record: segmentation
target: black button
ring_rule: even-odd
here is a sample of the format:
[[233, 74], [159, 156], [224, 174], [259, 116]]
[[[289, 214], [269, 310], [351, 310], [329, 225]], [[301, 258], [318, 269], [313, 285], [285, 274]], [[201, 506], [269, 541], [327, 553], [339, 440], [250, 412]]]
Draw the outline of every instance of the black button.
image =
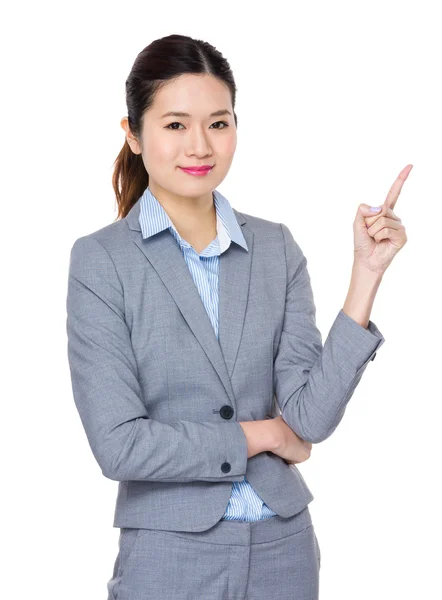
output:
[[371, 361], [373, 361], [376, 355], [376, 351], [371, 359]]
[[234, 411], [232, 407], [228, 405], [225, 405], [221, 407], [220, 412], [221, 417], [225, 419], [229, 419], [233, 416], [234, 412]]
[[231, 468], [231, 467], [230, 463], [226, 462], [224, 462], [221, 466], [221, 470], [225, 473], [226, 473], [230, 472]]

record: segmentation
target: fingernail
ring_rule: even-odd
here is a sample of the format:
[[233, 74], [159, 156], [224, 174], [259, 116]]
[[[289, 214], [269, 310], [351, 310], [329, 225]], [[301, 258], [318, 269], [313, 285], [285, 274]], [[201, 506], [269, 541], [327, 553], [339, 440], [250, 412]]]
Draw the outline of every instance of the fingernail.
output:
[[382, 211], [382, 207], [370, 207], [370, 211], [375, 212], [379, 212], [381, 209]]

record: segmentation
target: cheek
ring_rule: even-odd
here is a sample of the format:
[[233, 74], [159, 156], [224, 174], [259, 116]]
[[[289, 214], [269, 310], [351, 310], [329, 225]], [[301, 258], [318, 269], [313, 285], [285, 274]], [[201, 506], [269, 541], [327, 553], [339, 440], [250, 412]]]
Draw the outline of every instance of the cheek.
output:
[[236, 134], [231, 136], [225, 136], [224, 138], [217, 140], [216, 148], [216, 152], [221, 156], [225, 156], [226, 160], [231, 160], [236, 149], [237, 139]]
[[180, 154], [180, 145], [169, 136], [160, 134], [155, 136], [156, 137], [151, 136], [148, 143], [144, 146], [145, 161], [147, 164], [151, 164], [152, 166], [161, 167], [165, 166], [170, 167], [171, 162], [174, 162]]
[[235, 130], [235, 134], [229, 137], [229, 138], [227, 141], [227, 146], [228, 152], [229, 152], [233, 155], [236, 149], [237, 141], [237, 137], [236, 132]]

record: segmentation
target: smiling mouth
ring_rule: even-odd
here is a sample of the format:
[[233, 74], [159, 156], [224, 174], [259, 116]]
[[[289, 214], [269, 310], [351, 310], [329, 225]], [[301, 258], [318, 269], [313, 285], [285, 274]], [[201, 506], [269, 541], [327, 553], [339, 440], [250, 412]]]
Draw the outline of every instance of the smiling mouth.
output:
[[193, 168], [189, 168], [179, 167], [183, 172], [194, 177], [203, 177], [207, 176], [212, 172], [213, 168], [214, 167], [206, 168], [199, 168], [197, 169]]

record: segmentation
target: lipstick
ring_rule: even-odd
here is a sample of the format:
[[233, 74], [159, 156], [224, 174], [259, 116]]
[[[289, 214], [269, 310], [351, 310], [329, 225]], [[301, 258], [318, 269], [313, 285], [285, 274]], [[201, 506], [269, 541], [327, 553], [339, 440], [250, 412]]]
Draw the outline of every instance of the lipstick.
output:
[[213, 167], [211, 166], [204, 166], [202, 167], [193, 167], [187, 168], [179, 167], [181, 170], [189, 174], [198, 176], [202, 176], [206, 175], [211, 172], [211, 171]]

